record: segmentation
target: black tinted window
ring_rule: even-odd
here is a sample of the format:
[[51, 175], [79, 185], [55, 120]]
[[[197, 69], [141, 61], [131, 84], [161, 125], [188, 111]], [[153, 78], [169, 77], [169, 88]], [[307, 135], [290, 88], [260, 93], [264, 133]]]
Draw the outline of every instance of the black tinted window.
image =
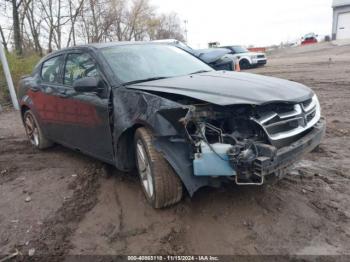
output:
[[61, 83], [60, 69], [61, 69], [62, 64], [63, 60], [63, 56], [62, 55], [51, 58], [43, 63], [42, 68], [41, 75], [44, 82], [51, 83]]
[[95, 61], [89, 54], [85, 53], [82, 53], [78, 54], [69, 54], [67, 57], [64, 74], [64, 84], [67, 85], [73, 85], [73, 82], [78, 79], [85, 77], [93, 76], [96, 77], [99, 75], [97, 68], [96, 62]]

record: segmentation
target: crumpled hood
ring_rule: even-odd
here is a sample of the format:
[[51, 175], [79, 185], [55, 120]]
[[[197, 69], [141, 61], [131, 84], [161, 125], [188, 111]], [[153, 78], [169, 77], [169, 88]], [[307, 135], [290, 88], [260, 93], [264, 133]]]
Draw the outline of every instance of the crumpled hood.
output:
[[127, 86], [130, 89], [137, 89], [147, 91], [152, 91], [175, 94], [181, 95], [197, 99], [214, 104], [220, 105], [249, 104], [259, 105], [274, 102], [302, 102], [312, 97], [313, 93], [309, 88], [299, 83], [281, 79], [254, 74], [239, 72], [217, 71], [210, 72], [186, 76], [175, 77], [171, 78], [153, 81]]

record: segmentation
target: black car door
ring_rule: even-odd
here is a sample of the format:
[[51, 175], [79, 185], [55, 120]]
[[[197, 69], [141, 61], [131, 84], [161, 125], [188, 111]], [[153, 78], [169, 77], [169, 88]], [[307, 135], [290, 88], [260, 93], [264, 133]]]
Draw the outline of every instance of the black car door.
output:
[[[66, 54], [63, 72], [63, 85], [55, 90], [56, 100], [55, 109], [58, 120], [55, 127], [55, 137], [62, 143], [109, 162], [113, 162], [113, 151], [112, 138], [109, 120], [108, 95], [108, 85], [99, 68], [98, 64], [91, 53], [83, 52], [72, 52]], [[73, 89], [73, 85], [74, 81], [84, 77], [96, 77], [99, 81], [99, 91], [93, 92], [86, 92], [82, 91], [78, 92]]]

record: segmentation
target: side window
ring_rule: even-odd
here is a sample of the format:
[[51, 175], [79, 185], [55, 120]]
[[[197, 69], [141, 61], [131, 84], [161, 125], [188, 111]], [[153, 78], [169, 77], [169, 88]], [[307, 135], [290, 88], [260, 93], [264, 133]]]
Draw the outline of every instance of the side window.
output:
[[41, 76], [44, 82], [51, 83], [61, 83], [60, 70], [61, 67], [63, 62], [63, 55], [62, 55], [51, 58], [43, 63], [41, 72]]
[[67, 85], [73, 85], [73, 82], [79, 78], [88, 77], [94, 76], [95, 77], [99, 76], [99, 71], [98, 73], [97, 65], [95, 61], [89, 54], [85, 53], [80, 53], [78, 54], [68, 54], [65, 67], [64, 76], [64, 84]]

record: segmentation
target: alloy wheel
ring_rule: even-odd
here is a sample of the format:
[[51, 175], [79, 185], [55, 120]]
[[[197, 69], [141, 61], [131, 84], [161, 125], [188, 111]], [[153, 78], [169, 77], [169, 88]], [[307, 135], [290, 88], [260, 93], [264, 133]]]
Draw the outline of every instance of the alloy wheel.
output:
[[39, 131], [35, 121], [32, 115], [27, 113], [24, 121], [25, 125], [25, 129], [28, 137], [32, 145], [36, 146], [37, 148], [39, 145]]
[[154, 192], [153, 179], [151, 171], [150, 163], [143, 144], [141, 140], [138, 140], [136, 146], [137, 163], [138, 167], [139, 173], [144, 190], [150, 200], [153, 196]]

